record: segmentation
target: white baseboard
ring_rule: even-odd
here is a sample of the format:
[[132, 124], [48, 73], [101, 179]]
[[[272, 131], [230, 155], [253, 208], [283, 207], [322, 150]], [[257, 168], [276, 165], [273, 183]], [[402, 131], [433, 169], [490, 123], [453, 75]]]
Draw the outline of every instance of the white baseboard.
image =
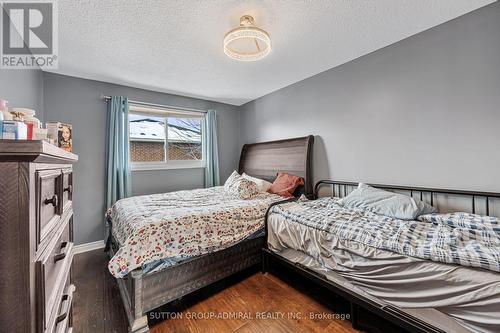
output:
[[105, 245], [104, 240], [101, 240], [93, 242], [77, 245], [74, 248], [74, 254], [77, 254], [86, 252], [99, 249], [103, 249]]

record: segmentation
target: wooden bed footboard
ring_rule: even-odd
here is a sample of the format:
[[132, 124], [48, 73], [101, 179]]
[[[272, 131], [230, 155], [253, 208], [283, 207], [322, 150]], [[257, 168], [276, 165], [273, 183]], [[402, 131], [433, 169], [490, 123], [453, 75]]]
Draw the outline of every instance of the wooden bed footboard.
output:
[[[124, 278], [116, 278], [117, 282], [124, 307], [129, 324], [129, 332], [138, 333], [142, 333], [149, 332], [147, 317], [143, 305], [143, 275], [142, 270], [134, 270]], [[109, 247], [108, 254], [110, 258], [113, 257], [118, 247], [111, 237], [111, 246]]]
[[[151, 311], [163, 305], [167, 304], [184, 296], [214, 283], [252, 266], [260, 265], [262, 260], [262, 254], [261, 250], [264, 245], [264, 237], [250, 238], [226, 249], [205, 255], [193, 258], [157, 272], [145, 274], [139, 269], [133, 271], [124, 278], [117, 280], [121, 296], [128, 319], [130, 332], [139, 333], [148, 332], [147, 312]], [[113, 256], [117, 248], [113, 240], [108, 255]]]

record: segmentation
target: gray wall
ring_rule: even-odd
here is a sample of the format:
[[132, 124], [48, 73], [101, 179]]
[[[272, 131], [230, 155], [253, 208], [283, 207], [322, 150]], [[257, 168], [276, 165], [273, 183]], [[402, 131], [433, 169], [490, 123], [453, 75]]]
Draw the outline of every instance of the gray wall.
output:
[[[239, 153], [238, 135], [239, 115], [236, 107], [202, 100], [154, 92], [106, 83], [43, 72], [45, 120], [67, 122], [73, 124], [74, 134], [74, 152], [79, 155], [79, 161], [75, 166], [74, 223], [76, 244], [86, 243], [103, 239], [104, 230], [103, 223], [105, 188], [105, 154], [106, 102], [100, 98], [101, 94], [108, 95], [123, 95], [135, 100], [186, 107], [206, 109], [211, 108], [216, 109], [218, 113], [219, 146], [222, 179], [226, 178], [237, 165]], [[185, 169], [183, 170], [139, 171], [133, 172], [132, 179], [133, 195], [203, 187], [203, 169]]]
[[471, 13], [370, 54], [287, 87], [244, 105], [240, 115], [241, 143], [315, 134], [316, 138], [314, 153], [314, 179], [326, 178], [381, 183], [495, 191], [500, 192], [500, 2]]
[[0, 98], [9, 101], [8, 107], [23, 107], [35, 109], [37, 118], [43, 120], [43, 99], [42, 72], [39, 70], [30, 70], [0, 69]]
[[[237, 165], [240, 145], [244, 143], [315, 134], [314, 173], [316, 179], [325, 178], [385, 183], [500, 191], [500, 180], [498, 176], [500, 135], [500, 4], [495, 3], [440, 26], [298, 83], [239, 107], [94, 81], [35, 71], [2, 71], [0, 78], [0, 97], [10, 100], [12, 106], [24, 106], [42, 110], [44, 120], [70, 122], [74, 127], [74, 149], [81, 159], [75, 166], [75, 239], [77, 244], [103, 239], [103, 219], [105, 188], [105, 142], [106, 104], [99, 95], [125, 95], [132, 99], [195, 108], [213, 108], [219, 111], [219, 136], [221, 160], [221, 176], [224, 180]], [[203, 183], [203, 169], [139, 171], [133, 173], [133, 194], [143, 194], [201, 187]]]

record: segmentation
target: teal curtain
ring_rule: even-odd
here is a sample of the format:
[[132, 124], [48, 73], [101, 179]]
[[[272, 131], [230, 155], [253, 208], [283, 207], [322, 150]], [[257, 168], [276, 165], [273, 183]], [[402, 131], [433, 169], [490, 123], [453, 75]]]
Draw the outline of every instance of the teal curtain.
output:
[[127, 197], [131, 195], [131, 181], [129, 155], [129, 140], [128, 119], [129, 107], [127, 98], [120, 96], [112, 96], [108, 103], [107, 124], [107, 147], [106, 154], [107, 172], [106, 209], [110, 208], [114, 203], [120, 199]]
[[215, 110], [208, 110], [208, 111], [205, 117], [204, 145], [205, 149], [204, 155], [206, 159], [205, 174], [205, 186], [206, 188], [220, 185], [219, 168], [218, 144], [217, 135], [217, 116]]

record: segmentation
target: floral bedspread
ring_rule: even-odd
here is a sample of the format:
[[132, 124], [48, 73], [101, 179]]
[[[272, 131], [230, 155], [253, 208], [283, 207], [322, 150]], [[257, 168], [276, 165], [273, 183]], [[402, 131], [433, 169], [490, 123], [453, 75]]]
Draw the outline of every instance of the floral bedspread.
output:
[[129, 272], [146, 264], [159, 260], [171, 257], [192, 257], [224, 249], [233, 245], [244, 239], [264, 226], [265, 214], [270, 204], [283, 199], [279, 196], [266, 193], [262, 193], [250, 199], [244, 200], [231, 196], [222, 186], [210, 188], [133, 197], [120, 200], [106, 213], [107, 217], [112, 223], [112, 234], [121, 247], [110, 261], [108, 267], [111, 274], [118, 278], [126, 276]]

